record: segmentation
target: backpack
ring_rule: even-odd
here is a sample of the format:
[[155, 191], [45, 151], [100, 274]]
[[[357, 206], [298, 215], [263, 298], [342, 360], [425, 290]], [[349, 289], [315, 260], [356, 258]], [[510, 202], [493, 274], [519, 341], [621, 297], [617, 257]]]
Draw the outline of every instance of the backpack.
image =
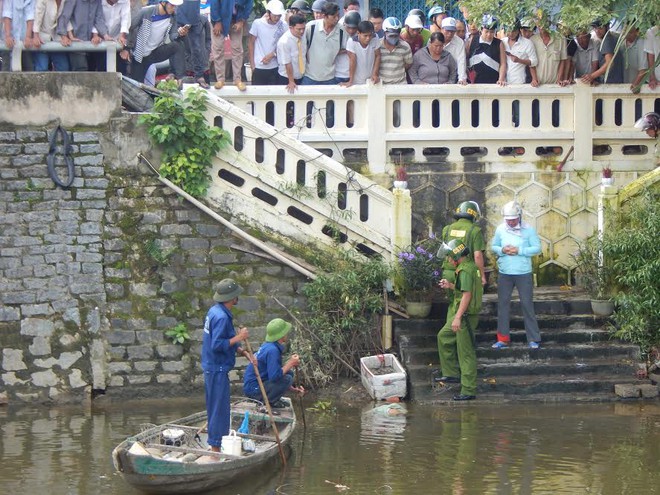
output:
[[[307, 49], [309, 50], [310, 47], [314, 36], [316, 25], [316, 23], [310, 25], [310, 33], [308, 37], [307, 38]], [[343, 49], [342, 48], [343, 39], [344, 31], [341, 27], [339, 27], [340, 31], [339, 40], [339, 50]]]
[[472, 262], [466, 267], [459, 267], [456, 272], [456, 279], [458, 280], [460, 272], [466, 269], [470, 270], [470, 268], [474, 267], [472, 274], [473, 282], [472, 293], [471, 291], [472, 296], [466, 312], [467, 315], [476, 315], [480, 313], [482, 306], [483, 288], [480, 271]]

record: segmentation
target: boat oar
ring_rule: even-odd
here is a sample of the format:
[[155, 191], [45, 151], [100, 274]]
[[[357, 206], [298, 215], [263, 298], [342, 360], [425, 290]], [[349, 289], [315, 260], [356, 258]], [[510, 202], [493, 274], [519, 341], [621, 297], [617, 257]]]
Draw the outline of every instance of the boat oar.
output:
[[197, 431], [194, 436], [194, 439], [198, 440], [200, 443], [201, 441], [200, 433], [206, 429], [208, 425], [208, 421], [206, 421]]
[[[271, 424], [275, 437], [283, 465], [286, 466], [286, 457], [280, 440], [279, 433], [271, 408], [259, 371], [258, 367], [253, 364], [258, 383], [261, 391], [265, 406], [270, 419]], [[254, 356], [252, 351], [250, 342], [246, 338], [245, 343], [247, 351], [253, 356]]]

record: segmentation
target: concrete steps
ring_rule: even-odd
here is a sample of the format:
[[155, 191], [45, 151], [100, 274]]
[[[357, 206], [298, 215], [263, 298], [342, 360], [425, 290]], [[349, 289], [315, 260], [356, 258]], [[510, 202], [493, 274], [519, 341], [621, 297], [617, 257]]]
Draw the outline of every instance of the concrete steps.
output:
[[[611, 339], [609, 332], [604, 328], [607, 319], [592, 316], [589, 301], [584, 294], [572, 292], [566, 295], [553, 288], [535, 292], [535, 306], [543, 340], [540, 350], [531, 350], [527, 346], [522, 317], [516, 315], [516, 302], [512, 307], [511, 333], [512, 341], [509, 348], [500, 350], [489, 347], [496, 341], [497, 305], [496, 294], [486, 294], [480, 323], [475, 333], [478, 365], [478, 399], [486, 401], [531, 400], [548, 402], [561, 401], [600, 401], [616, 399], [613, 386], [618, 383], [639, 383], [636, 374], [640, 361], [639, 347]], [[439, 368], [436, 334], [444, 323], [444, 317], [421, 320], [394, 319], [394, 335], [401, 361], [408, 371], [410, 399], [422, 402], [438, 402], [451, 401], [451, 396], [460, 390], [460, 385], [440, 386], [432, 382], [433, 371]]]

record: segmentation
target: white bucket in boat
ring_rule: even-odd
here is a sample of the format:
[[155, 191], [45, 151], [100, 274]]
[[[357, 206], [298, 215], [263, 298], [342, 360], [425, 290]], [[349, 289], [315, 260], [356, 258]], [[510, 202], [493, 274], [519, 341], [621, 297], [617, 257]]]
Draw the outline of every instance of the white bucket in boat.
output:
[[241, 451], [242, 441], [240, 437], [238, 437], [235, 430], [230, 430], [229, 435], [223, 436], [221, 444], [221, 452], [227, 454], [237, 456], [241, 456]]

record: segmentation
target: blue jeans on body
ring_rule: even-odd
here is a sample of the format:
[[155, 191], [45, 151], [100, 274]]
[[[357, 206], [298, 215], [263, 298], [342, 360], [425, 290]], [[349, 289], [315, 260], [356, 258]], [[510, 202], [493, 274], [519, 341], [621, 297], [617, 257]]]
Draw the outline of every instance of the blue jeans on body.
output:
[[47, 52], [32, 52], [33, 60], [34, 70], [40, 72], [49, 71], [51, 61], [53, 66], [53, 70], [65, 72], [70, 70], [69, 59], [67, 53]]
[[[188, 35], [182, 39], [185, 45], [186, 56], [187, 58], [189, 52], [192, 61], [192, 68], [195, 79], [198, 79], [204, 77], [205, 72], [208, 68], [208, 53], [206, 49], [205, 28], [200, 19], [199, 23], [191, 25]], [[208, 22], [205, 18], [204, 22]], [[183, 26], [179, 23], [179, 27]]]
[[334, 85], [338, 84], [337, 79], [333, 78], [329, 80], [323, 81], [317, 81], [312, 79], [307, 76], [303, 76], [302, 80], [302, 84], [305, 85]]

